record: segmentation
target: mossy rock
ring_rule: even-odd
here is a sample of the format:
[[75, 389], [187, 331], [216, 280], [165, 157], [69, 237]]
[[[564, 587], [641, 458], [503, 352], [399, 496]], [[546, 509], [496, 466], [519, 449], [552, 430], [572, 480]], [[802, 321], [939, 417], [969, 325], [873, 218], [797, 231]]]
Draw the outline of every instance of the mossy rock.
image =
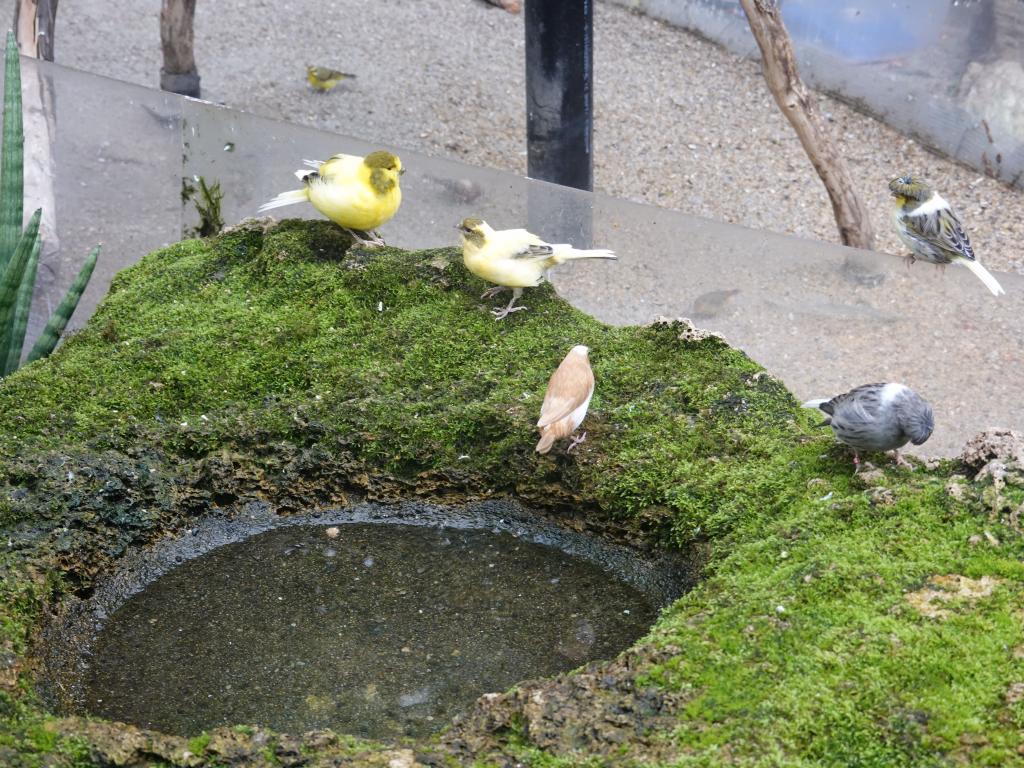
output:
[[[1024, 548], [1018, 523], [1024, 504], [1024, 472], [1012, 459], [990, 461], [981, 473], [951, 461], [910, 472], [889, 467], [854, 477], [849, 457], [781, 385], [742, 353], [682, 322], [614, 329], [572, 308], [546, 287], [526, 292], [528, 310], [496, 323], [478, 297], [485, 286], [465, 271], [456, 251], [356, 250], [335, 226], [320, 222], [249, 222], [213, 240], [192, 240], [162, 249], [120, 275], [93, 320], [54, 354], [0, 382], [0, 521], [7, 544], [0, 553], [0, 763], [7, 766], [238, 765], [586, 764], [871, 766], [1006, 765], [1024, 761]], [[648, 635], [618, 658], [487, 697], [435, 739], [394, 747], [324, 732], [289, 737], [246, 725], [183, 738], [48, 713], [34, 690], [43, 617], [91, 588], [127, 549], [159, 539], [207, 513], [231, 515], [256, 500], [285, 513], [363, 499], [428, 498], [448, 502], [511, 495], [558, 522], [643, 548], [677, 550], [701, 565], [699, 585], [665, 611]], [[587, 422], [588, 439], [576, 452], [536, 456], [534, 424], [549, 374], [573, 344], [588, 344], [598, 386]]]

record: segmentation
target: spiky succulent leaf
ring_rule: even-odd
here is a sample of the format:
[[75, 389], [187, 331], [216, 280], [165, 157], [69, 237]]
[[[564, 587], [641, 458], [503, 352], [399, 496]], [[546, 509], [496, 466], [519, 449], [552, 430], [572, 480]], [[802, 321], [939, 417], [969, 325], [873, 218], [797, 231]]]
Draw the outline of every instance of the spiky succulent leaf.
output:
[[38, 263], [42, 240], [41, 233], [37, 235], [22, 277], [21, 285], [18, 292], [11, 328], [11, 339], [8, 349], [8, 357], [0, 375], [6, 375], [18, 369], [29, 317], [31, 305], [37, 273]]
[[49, 355], [54, 349], [61, 334], [72, 316], [87, 285], [96, 264], [100, 246], [96, 245], [88, 255], [75, 280], [69, 288], [61, 302], [51, 316], [44, 330], [34, 345], [27, 358], [26, 362], [31, 362]]
[[0, 279], [0, 360], [4, 365], [3, 375], [6, 375], [6, 363], [13, 340], [13, 319], [26, 266], [39, 238], [39, 222], [41, 215], [41, 209], [37, 209], [30, 220], [17, 246]]
[[0, 154], [0, 272], [6, 267], [19, 243], [22, 233], [23, 203], [23, 148], [24, 140], [22, 116], [21, 81], [19, 55], [13, 32], [8, 30], [5, 55], [4, 104], [2, 137], [2, 150]]

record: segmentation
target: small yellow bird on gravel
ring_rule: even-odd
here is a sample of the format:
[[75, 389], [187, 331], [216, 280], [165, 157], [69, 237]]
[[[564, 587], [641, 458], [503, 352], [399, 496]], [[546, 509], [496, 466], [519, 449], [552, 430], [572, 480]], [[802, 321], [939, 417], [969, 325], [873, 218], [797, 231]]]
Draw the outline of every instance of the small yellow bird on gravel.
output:
[[400, 159], [395, 155], [385, 151], [376, 151], [364, 157], [339, 153], [326, 161], [303, 160], [308, 168], [295, 171], [295, 176], [304, 183], [303, 189], [285, 192], [259, 207], [260, 212], [307, 201], [318, 211], [350, 233], [360, 245], [383, 245], [384, 241], [373, 231], [393, 217], [401, 204], [402, 196], [398, 177], [404, 172]]
[[505, 308], [492, 310], [496, 320], [501, 320], [511, 313], [528, 309], [524, 306], [513, 306], [522, 294], [523, 288], [539, 285], [545, 278], [549, 269], [569, 260], [593, 258], [616, 259], [616, 255], [611, 250], [578, 250], [567, 244], [550, 244], [524, 229], [495, 230], [481, 219], [467, 218], [457, 227], [462, 235], [464, 265], [475, 275], [498, 285], [483, 293], [482, 299], [490, 298], [506, 288], [513, 289], [512, 299]]
[[312, 88], [317, 91], [323, 93], [329, 91], [339, 84], [342, 80], [356, 78], [354, 74], [342, 72], [330, 68], [307, 65], [307, 80]]

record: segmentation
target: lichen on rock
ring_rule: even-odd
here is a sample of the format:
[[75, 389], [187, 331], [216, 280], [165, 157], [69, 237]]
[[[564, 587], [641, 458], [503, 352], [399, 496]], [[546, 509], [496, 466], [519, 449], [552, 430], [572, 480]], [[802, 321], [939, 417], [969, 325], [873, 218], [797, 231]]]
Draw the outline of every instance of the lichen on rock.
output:
[[[7, 765], [256, 765], [523, 762], [534, 764], [601, 762], [822, 765], [1007, 764], [1018, 757], [1024, 713], [1007, 691], [1024, 676], [1024, 659], [1005, 650], [1024, 646], [1021, 615], [1022, 543], [1013, 513], [1024, 505], [1024, 489], [1011, 482], [998, 487], [954, 461], [910, 472], [884, 465], [868, 487], [853, 476], [849, 457], [776, 379], [722, 340], [675, 322], [620, 328], [603, 325], [559, 299], [549, 286], [532, 290], [530, 310], [496, 324], [478, 298], [484, 285], [467, 273], [454, 249], [361, 251], [328, 222], [247, 222], [214, 239], [188, 241], [157, 251], [120, 275], [93, 320], [50, 358], [0, 381], [0, 520], [7, 545], [0, 555], [0, 763]], [[701, 584], [665, 611], [647, 636], [618, 658], [487, 697], [436, 739], [397, 748], [333, 734], [272, 734], [252, 723], [192, 740], [50, 713], [37, 693], [40, 629], [47, 612], [65, 610], [131, 549], [187, 528], [198, 516], [238, 514], [252, 503], [269, 504], [280, 514], [363, 499], [427, 498], [449, 502], [512, 495], [554, 521], [638, 547], [684, 552], [700, 570]], [[535, 422], [551, 371], [574, 343], [590, 346], [597, 388], [586, 424], [589, 439], [573, 453], [534, 454]], [[1000, 586], [983, 599], [960, 601], [941, 622], [922, 616], [907, 599], [944, 574]], [[987, 531], [999, 546], [971, 544]]]

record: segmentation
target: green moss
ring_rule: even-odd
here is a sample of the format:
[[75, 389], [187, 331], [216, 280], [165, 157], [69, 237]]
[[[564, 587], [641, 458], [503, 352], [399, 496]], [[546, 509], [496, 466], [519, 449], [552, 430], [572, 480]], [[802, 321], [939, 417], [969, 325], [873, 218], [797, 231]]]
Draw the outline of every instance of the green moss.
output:
[[195, 755], [202, 755], [211, 740], [211, 736], [208, 733], [204, 732], [188, 740], [188, 750]]
[[[272, 229], [242, 227], [211, 241], [189, 241], [160, 250], [120, 275], [93, 321], [46, 361], [32, 364], [0, 384], [0, 522], [14, 545], [0, 559], [4, 574], [0, 632], [14, 654], [24, 653], [42, 606], [66, 591], [88, 587], [96, 571], [132, 544], [160, 534], [185, 516], [252, 498], [266, 498], [287, 509], [368, 492], [371, 496], [515, 493], [550, 512], [584, 513], [592, 527], [653, 545], [706, 553], [702, 584], [669, 608], [633, 651], [628, 692], [649, 686], [671, 703], [656, 708], [659, 726], [609, 746], [576, 724], [497, 731], [471, 750], [445, 752], [471, 724], [433, 745], [447, 759], [502, 763], [503, 755], [536, 765], [600, 764], [603, 759], [679, 765], [1006, 765], [1020, 759], [1024, 705], [1007, 692], [1024, 679], [1023, 547], [1013, 514], [1024, 502], [1022, 487], [966, 484], [959, 500], [945, 491], [952, 464], [930, 471], [890, 471], [870, 481], [853, 476], [849, 458], [779, 384], [747, 357], [713, 338], [691, 339], [680, 325], [610, 328], [569, 307], [545, 287], [527, 292], [529, 310], [496, 323], [477, 297], [485, 286], [466, 272], [454, 251], [347, 251], [348, 237], [329, 224], [286, 222]], [[549, 375], [572, 345], [588, 344], [598, 385], [587, 421], [588, 440], [573, 454], [535, 455], [535, 421]], [[7, 730], [1, 744], [32, 754], [63, 748], [36, 727], [46, 722], [33, 698], [17, 687], [0, 704]], [[988, 595], [947, 600], [942, 617], [926, 617], [910, 598], [945, 574], [998, 580]], [[39, 568], [64, 568], [66, 579], [48, 582]], [[566, 740], [539, 746], [537, 733], [564, 733]], [[971, 544], [985, 530], [1000, 544]], [[332, 750], [370, 749], [341, 741]], [[615, 699], [616, 712], [636, 712]]]

